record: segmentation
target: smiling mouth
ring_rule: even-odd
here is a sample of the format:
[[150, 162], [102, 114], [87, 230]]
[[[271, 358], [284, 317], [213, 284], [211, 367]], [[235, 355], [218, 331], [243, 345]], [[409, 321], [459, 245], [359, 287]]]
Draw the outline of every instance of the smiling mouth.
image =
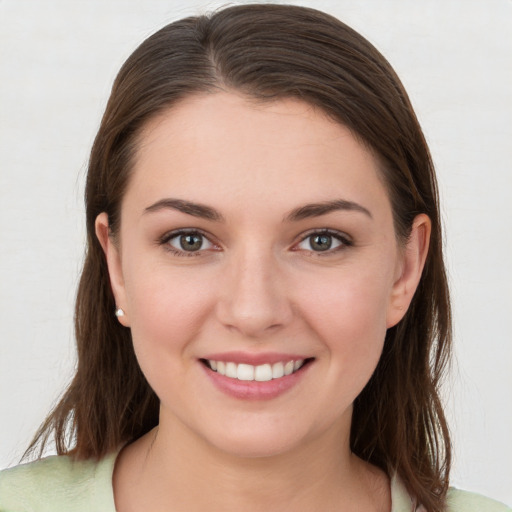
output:
[[268, 363], [255, 366], [250, 364], [201, 359], [201, 362], [211, 370], [223, 376], [241, 381], [247, 381], [266, 382], [278, 379], [294, 374], [314, 359], [309, 357], [308, 359], [290, 360], [286, 362], [279, 362], [272, 364]]

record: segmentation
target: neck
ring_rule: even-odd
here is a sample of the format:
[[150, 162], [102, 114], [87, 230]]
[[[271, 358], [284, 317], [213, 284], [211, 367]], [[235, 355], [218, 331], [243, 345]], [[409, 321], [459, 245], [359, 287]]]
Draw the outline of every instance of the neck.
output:
[[258, 512], [263, 510], [269, 512], [280, 511], [309, 512], [313, 510], [376, 510], [388, 501], [389, 486], [387, 481], [382, 489], [382, 474], [352, 454], [349, 447], [349, 428], [334, 428], [321, 437], [302, 444], [300, 448], [264, 457], [243, 457], [216, 449], [204, 440], [193, 435], [180, 424], [162, 425], [122, 451], [116, 466], [114, 481], [117, 508], [121, 512], [133, 510], [186, 510], [192, 512], [210, 510]]

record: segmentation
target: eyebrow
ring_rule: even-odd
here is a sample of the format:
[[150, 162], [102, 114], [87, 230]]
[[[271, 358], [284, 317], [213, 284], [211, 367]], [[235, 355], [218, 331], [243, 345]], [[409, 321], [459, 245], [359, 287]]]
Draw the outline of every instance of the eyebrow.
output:
[[[293, 210], [285, 216], [284, 221], [299, 221], [307, 218], [311, 218], [328, 214], [337, 211], [354, 211], [362, 213], [373, 219], [371, 212], [368, 209], [357, 203], [341, 199], [337, 200], [328, 201], [317, 203], [312, 203], [304, 205]], [[219, 222], [223, 222], [225, 219], [218, 211], [211, 207], [202, 204], [180, 199], [166, 198], [158, 201], [145, 209], [143, 213], [148, 213], [155, 212], [166, 209], [172, 209], [196, 217]]]
[[329, 201], [314, 203], [304, 205], [293, 210], [285, 217], [285, 220], [290, 221], [299, 221], [308, 218], [316, 217], [337, 211], [353, 211], [362, 213], [366, 215], [370, 218], [373, 218], [371, 213], [368, 209], [357, 203], [341, 199]]
[[160, 200], [145, 209], [144, 213], [156, 212], [165, 209], [173, 209], [192, 216], [209, 220], [218, 221], [224, 221], [223, 216], [216, 210], [208, 206], [184, 200], [178, 199], [167, 198]]

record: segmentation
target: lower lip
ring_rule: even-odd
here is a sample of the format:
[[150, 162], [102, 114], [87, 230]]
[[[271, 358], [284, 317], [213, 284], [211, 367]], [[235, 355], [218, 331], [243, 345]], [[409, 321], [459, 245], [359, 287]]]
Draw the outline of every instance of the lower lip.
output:
[[277, 397], [285, 393], [298, 384], [313, 363], [310, 361], [298, 370], [290, 375], [268, 381], [261, 382], [257, 381], [243, 381], [224, 376], [212, 370], [202, 363], [200, 363], [207, 376], [220, 391], [234, 398], [245, 400], [269, 400]]

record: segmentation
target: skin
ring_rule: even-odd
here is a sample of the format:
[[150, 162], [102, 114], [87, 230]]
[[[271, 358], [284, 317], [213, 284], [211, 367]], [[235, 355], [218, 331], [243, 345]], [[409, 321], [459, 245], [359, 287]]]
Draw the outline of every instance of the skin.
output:
[[[407, 247], [397, 244], [390, 203], [374, 157], [348, 130], [305, 103], [293, 99], [260, 104], [230, 91], [188, 98], [148, 123], [141, 135], [133, 172], [121, 209], [121, 229], [115, 240], [108, 235], [108, 218], [103, 212], [96, 221], [97, 234], [106, 254], [115, 300], [126, 314], [118, 320], [131, 330], [139, 365], [162, 402], [159, 427], [123, 450], [118, 458], [113, 478], [117, 510], [215, 510], [232, 511], [391, 510], [388, 477], [350, 453], [349, 442], [352, 404], [369, 379], [378, 362], [387, 329], [402, 319], [419, 281], [428, 249], [430, 222], [424, 214], [416, 217]], [[245, 400], [225, 394], [212, 384], [200, 359], [214, 353], [231, 351], [296, 354], [313, 359], [292, 388], [269, 400]], [[169, 207], [152, 206], [169, 197], [213, 208], [223, 220], [203, 218]], [[305, 205], [341, 200], [360, 206], [303, 217], [290, 214]], [[205, 235], [198, 251], [184, 251], [174, 231], [191, 228]], [[332, 249], [319, 252], [310, 235], [327, 230]]]

